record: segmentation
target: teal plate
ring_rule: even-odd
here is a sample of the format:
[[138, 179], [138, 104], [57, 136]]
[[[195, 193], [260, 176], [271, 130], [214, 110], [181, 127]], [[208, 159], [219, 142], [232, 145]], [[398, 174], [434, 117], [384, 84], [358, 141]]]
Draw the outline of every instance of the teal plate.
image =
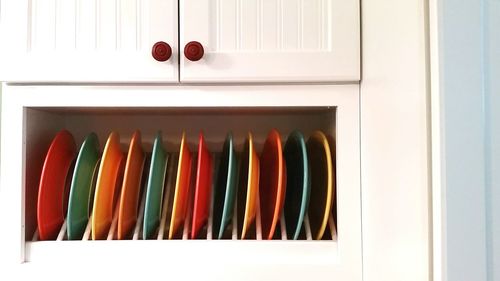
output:
[[213, 227], [214, 231], [218, 231], [218, 239], [222, 238], [225, 230], [232, 220], [236, 195], [237, 161], [234, 149], [233, 138], [232, 134], [228, 133], [225, 141], [223, 147], [219, 169], [216, 182], [213, 215]]
[[67, 215], [67, 234], [69, 240], [78, 240], [82, 239], [84, 233], [89, 220], [90, 208], [93, 203], [93, 188], [95, 187], [94, 178], [98, 170], [99, 152], [99, 143], [97, 135], [95, 133], [91, 133], [86, 138], [81, 146], [76, 162], [70, 188], [70, 192]]
[[151, 239], [155, 235], [160, 222], [163, 197], [164, 186], [166, 174], [167, 162], [167, 155], [163, 147], [161, 132], [158, 132], [153, 145], [153, 149], [151, 158], [151, 162], [147, 184], [145, 210], [143, 224], [143, 239]]
[[308, 208], [311, 186], [310, 168], [308, 162], [308, 156], [304, 137], [302, 133], [298, 131], [293, 131], [287, 139], [284, 149], [284, 153], [287, 170], [287, 179], [286, 194], [284, 208], [287, 236], [295, 240], [299, 238], [303, 223], [305, 214]]

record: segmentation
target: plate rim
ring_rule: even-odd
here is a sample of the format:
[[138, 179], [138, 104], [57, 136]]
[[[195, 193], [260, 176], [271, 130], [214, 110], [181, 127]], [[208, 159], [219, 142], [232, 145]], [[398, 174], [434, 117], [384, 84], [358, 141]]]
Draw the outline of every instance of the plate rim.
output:
[[323, 152], [326, 156], [327, 181], [327, 195], [325, 208], [320, 228], [318, 232], [314, 238], [315, 240], [319, 240], [323, 237], [326, 227], [328, 223], [329, 214], [331, 210], [332, 200], [332, 196], [333, 190], [332, 192], [333, 185], [332, 164], [331, 153], [329, 143], [327, 137], [322, 131], [318, 130], [312, 133], [308, 141], [311, 140], [319, 142], [322, 146]]
[[[291, 141], [296, 142], [301, 151], [302, 164], [303, 168], [302, 192], [300, 209], [298, 218], [295, 223], [295, 229], [293, 237], [293, 240], [297, 240], [299, 237], [304, 221], [308, 208], [309, 200], [311, 185], [311, 179], [309, 170], [308, 155], [305, 138], [302, 132], [295, 130], [289, 136], [285, 144], [284, 151], [285, 153], [287, 145]], [[286, 195], [285, 197], [285, 205], [286, 203]], [[288, 185], [288, 178], [287, 183]]]
[[[258, 156], [255, 150], [253, 140], [253, 136], [250, 131], [248, 134], [248, 144], [249, 148], [248, 151], [249, 155], [248, 162], [248, 173], [246, 195], [245, 206], [245, 210], [242, 230], [241, 239], [245, 239], [248, 229], [250, 226], [250, 210], [251, 206], [250, 201], [252, 196], [252, 192], [257, 192], [257, 194], [255, 194], [256, 198], [254, 198], [254, 205], [259, 195], [258, 192], [258, 185], [260, 175], [259, 168], [258, 168], [260, 164]], [[252, 176], [255, 172], [257, 180], [257, 187], [254, 187], [257, 191], [253, 191], [252, 184]], [[254, 162], [257, 168], [254, 172]]]
[[[119, 152], [118, 169], [118, 173], [119, 173], [123, 160], [124, 156], [120, 146], [120, 134], [116, 131], [112, 131], [109, 135], [107, 139], [105, 147], [102, 154], [101, 161], [99, 167], [95, 190], [94, 201], [93, 205], [91, 227], [92, 225], [92, 240], [97, 240], [96, 235], [94, 229], [96, 229], [97, 221], [95, 212], [96, 212], [98, 204], [98, 200], [100, 197], [100, 179], [105, 176], [103, 171], [104, 167], [104, 164], [108, 162], [111, 155], [107, 154], [112, 152], [111, 151], [115, 144]], [[112, 220], [114, 210], [112, 210], [111, 219]], [[115, 186], [116, 184], [116, 178], [115, 180]], [[116, 176], [119, 177], [119, 174]]]
[[[168, 240], [172, 239], [175, 233], [174, 228], [175, 220], [178, 207], [179, 193], [179, 189], [181, 173], [181, 169], [184, 166], [182, 165], [184, 157], [183, 156], [183, 151], [187, 150], [187, 154], [189, 157], [189, 167], [190, 171], [192, 162], [191, 153], [188, 148], [187, 143], [186, 135], [185, 131], [183, 131], [181, 139], [178, 164], [176, 177], [176, 181], [174, 194], [172, 206], [172, 212], [170, 222]], [[189, 173], [188, 177], [191, 177], [191, 173]], [[188, 193], [188, 197], [190, 196]], [[190, 188], [190, 186], [187, 187]], [[189, 197], [188, 200], [189, 202]]]
[[208, 197], [208, 211], [207, 220], [210, 215], [210, 208], [212, 189], [212, 180], [213, 164], [212, 157], [211, 153], [206, 144], [204, 136], [202, 132], [200, 132], [199, 137], [198, 149], [197, 166], [195, 188], [195, 192], [193, 200], [193, 210], [191, 224], [191, 233], [190, 235], [191, 239], [195, 239], [197, 235], [194, 235], [194, 233], [197, 234], [200, 229], [195, 229], [195, 226], [198, 219], [198, 213], [197, 215], [198, 207], [198, 194], [200, 186], [200, 174], [202, 159], [202, 155], [203, 157], [205, 150], [208, 157], [203, 159], [208, 162], [209, 168], [209, 180], [210, 178]]
[[[144, 240], [149, 239], [150, 236], [147, 235], [146, 230], [150, 227], [148, 227], [152, 220], [151, 216], [153, 216], [151, 208], [152, 200], [152, 194], [153, 176], [155, 168], [159, 163], [158, 157], [163, 157], [165, 161], [164, 160], [163, 175], [163, 182], [165, 182], [166, 172], [168, 161], [165, 150], [163, 146], [162, 132], [158, 131], [155, 137], [153, 144], [153, 148], [151, 158], [151, 163], [149, 169], [147, 182], [146, 187], [146, 193], [144, 215], [142, 225], [143, 228], [142, 233], [142, 237]], [[159, 208], [158, 217], [161, 221], [161, 215], [162, 211], [164, 188], [164, 184], [163, 184], [159, 198]]]
[[[67, 129], [62, 129], [56, 133], [52, 140], [46, 153], [42, 169], [38, 186], [37, 205], [37, 227], [40, 239], [43, 240], [47, 238], [41, 236], [43, 236], [44, 231], [41, 230], [41, 222], [45, 221], [40, 214], [45, 212], [40, 212], [43, 207], [45, 201], [41, 199], [45, 197], [41, 194], [45, 194], [47, 187], [44, 188], [43, 186], [47, 186], [45, 177], [48, 172], [46, 169], [53, 161], [50, 156], [54, 154], [57, 148], [58, 142], [63, 142], [70, 141], [65, 144], [70, 144], [71, 146], [73, 156], [71, 161], [69, 162], [68, 171], [69, 172], [71, 168], [71, 164], [74, 160], [76, 155], [76, 144], [73, 136]], [[64, 222], [65, 211], [63, 207], [62, 217]], [[67, 183], [67, 178], [68, 174], [66, 173], [65, 177]], [[60, 200], [64, 206], [64, 199]], [[58, 144], [60, 145], [64, 143]]]
[[[273, 207], [271, 226], [268, 233], [262, 233], [263, 237], [265, 234], [265, 239], [270, 240], [273, 236], [276, 230], [276, 226], [280, 218], [280, 214], [287, 194], [283, 194], [284, 189], [286, 192], [286, 175], [283, 173], [286, 171], [283, 156], [283, 151], [281, 141], [281, 136], [277, 129], [272, 129], [268, 134], [264, 144], [263, 152], [265, 151], [266, 143], [270, 145], [273, 153], [276, 153], [278, 162], [278, 179], [276, 193], [276, 199], [274, 203], [274, 209]], [[261, 210], [261, 221], [262, 219], [262, 207]], [[260, 191], [260, 180], [259, 182], [259, 193]], [[260, 164], [264, 163], [261, 160]]]
[[98, 172], [98, 165], [100, 158], [100, 145], [98, 137], [94, 132], [90, 132], [85, 138], [79, 150], [74, 169], [73, 176], [70, 187], [70, 192], [68, 200], [67, 221], [67, 234], [69, 240], [80, 239], [75, 237], [69, 237], [73, 235], [71, 235], [72, 222], [76, 207], [74, 206], [75, 202], [80, 201], [75, 198], [74, 199], [77, 186], [77, 182], [76, 181], [79, 174], [77, 172], [80, 168], [82, 164], [83, 159], [85, 150], [90, 152], [92, 156], [96, 156], [93, 164], [91, 184], [89, 188], [89, 192], [87, 200], [85, 205], [87, 213], [87, 224], [89, 220], [91, 215], [90, 209], [91, 203], [93, 206], [93, 201], [91, 189], [94, 188], [97, 183], [97, 178], [95, 183], [92, 182]]
[[[132, 162], [134, 155], [133, 151], [138, 150], [142, 159], [141, 164], [139, 179], [139, 194], [140, 192], [142, 179], [143, 175], [143, 171], [145, 163], [145, 155], [144, 150], [142, 146], [142, 135], [140, 130], [135, 130], [133, 134], [130, 142], [125, 165], [122, 185], [120, 193], [118, 208], [117, 237], [124, 239], [121, 234], [122, 230], [123, 218], [123, 213], [126, 207], [125, 204], [124, 199], [128, 192], [127, 176], [129, 175]], [[141, 199], [139, 195], [136, 205], [137, 207], [140, 202]], [[136, 207], [135, 218], [137, 224], [137, 214], [138, 212]], [[124, 232], [123, 235], [127, 235]]]
[[219, 228], [218, 239], [222, 239], [225, 228], [228, 226], [224, 218], [232, 212], [232, 216], [234, 216], [234, 202], [235, 198], [234, 197], [238, 195], [233, 193], [233, 210], [230, 210], [229, 206], [229, 200], [231, 200], [230, 196], [228, 192], [232, 185], [233, 189], [237, 188], [237, 183], [233, 177], [235, 177], [236, 169], [234, 169], [234, 165], [236, 165], [236, 160], [234, 148], [234, 142], [232, 132], [229, 132], [226, 137], [226, 139], [228, 142], [228, 147], [229, 151], [228, 156], [228, 173], [225, 186], [225, 194], [224, 198], [223, 211], [221, 217], [221, 224]]

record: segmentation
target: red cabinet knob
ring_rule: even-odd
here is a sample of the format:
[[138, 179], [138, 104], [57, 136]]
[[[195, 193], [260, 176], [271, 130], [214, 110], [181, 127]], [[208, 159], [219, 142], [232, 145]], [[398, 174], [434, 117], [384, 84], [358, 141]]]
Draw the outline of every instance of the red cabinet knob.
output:
[[191, 41], [185, 45], [184, 52], [185, 57], [190, 60], [192, 61], [196, 61], [200, 60], [203, 57], [204, 53], [204, 49], [200, 42], [195, 41]]
[[155, 43], [152, 48], [152, 55], [155, 60], [163, 62], [163, 61], [167, 61], [171, 56], [172, 52], [172, 50], [169, 44], [168, 44], [164, 42], [160, 41], [156, 43]]

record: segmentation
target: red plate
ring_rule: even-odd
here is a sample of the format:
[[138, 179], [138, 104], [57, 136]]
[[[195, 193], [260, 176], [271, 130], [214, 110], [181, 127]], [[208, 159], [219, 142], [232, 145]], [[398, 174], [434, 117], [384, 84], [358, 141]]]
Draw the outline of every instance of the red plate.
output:
[[279, 133], [273, 129], [269, 134], [266, 140], [260, 159], [260, 177], [259, 186], [261, 218], [262, 235], [264, 239], [272, 239], [275, 231], [276, 225], [280, 217], [283, 208], [286, 186], [286, 172], [285, 163], [283, 159], [281, 140]]
[[212, 185], [211, 177], [212, 169], [212, 157], [207, 147], [202, 132], [199, 136], [198, 157], [198, 161], [194, 203], [193, 219], [192, 222], [191, 239], [197, 238], [199, 232], [207, 222], [210, 210], [211, 185]]
[[76, 156], [76, 145], [73, 137], [67, 130], [62, 130], [56, 135], [51, 144], [47, 153], [41, 175], [39, 187], [37, 211], [38, 228], [40, 240], [52, 240], [56, 239], [64, 220], [66, 202], [67, 198], [66, 185], [68, 173], [72, 163]]

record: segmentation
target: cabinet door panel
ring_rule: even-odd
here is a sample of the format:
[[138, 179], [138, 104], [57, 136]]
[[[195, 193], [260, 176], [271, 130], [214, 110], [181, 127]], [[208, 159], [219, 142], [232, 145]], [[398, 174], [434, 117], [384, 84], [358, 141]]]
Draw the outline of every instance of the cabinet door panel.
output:
[[276, 82], [341, 81], [358, 81], [360, 77], [360, 47], [359, 0], [191, 0], [180, 2], [180, 52], [189, 41], [199, 41], [204, 47], [204, 57], [198, 61], [191, 61], [181, 55], [180, 61], [181, 71], [180, 75], [183, 82]]
[[[178, 82], [178, 17], [177, 0], [24, 0], [22, 1], [12, 1], [3, 7], [5, 19], [3, 23], [5, 31], [2, 37], [8, 43], [0, 45], [2, 62], [6, 62], [0, 69], [0, 80], [12, 82]], [[172, 55], [169, 60], [162, 62], [156, 61], [152, 56], [152, 46], [158, 41], [164, 41], [172, 47]]]

